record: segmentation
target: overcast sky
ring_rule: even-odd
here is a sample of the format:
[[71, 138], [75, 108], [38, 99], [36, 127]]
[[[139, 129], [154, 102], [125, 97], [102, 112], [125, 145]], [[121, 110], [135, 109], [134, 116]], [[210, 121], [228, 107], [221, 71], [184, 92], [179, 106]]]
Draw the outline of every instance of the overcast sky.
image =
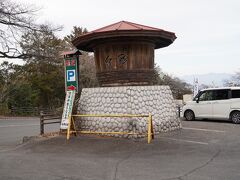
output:
[[38, 7], [43, 7], [39, 14], [38, 22], [51, 22], [51, 23], [64, 26], [63, 31], [58, 35], [63, 36], [69, 34], [73, 26], [78, 26], [85, 27], [90, 31], [119, 21], [124, 20], [132, 22], [155, 27], [170, 31], [175, 32], [177, 38], [173, 44], [166, 48], [155, 50], [155, 62], [166, 72], [178, 76], [192, 74], [217, 73], [234, 73], [240, 70], [240, 0], [203, 0], [199, 1], [193, 0], [83, 0], [16, 0], [16, 2], [28, 4], [34, 4]]

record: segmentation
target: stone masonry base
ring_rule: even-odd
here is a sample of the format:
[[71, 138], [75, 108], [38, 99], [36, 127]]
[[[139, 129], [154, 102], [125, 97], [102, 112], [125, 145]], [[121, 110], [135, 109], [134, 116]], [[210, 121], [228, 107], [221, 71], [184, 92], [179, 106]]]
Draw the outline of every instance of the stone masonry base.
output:
[[[80, 99], [78, 109], [78, 113], [83, 114], [147, 114], [151, 113], [153, 116], [153, 125], [154, 133], [165, 132], [181, 128], [180, 120], [177, 115], [176, 106], [170, 88], [167, 86], [127, 86], [125, 87], [111, 87], [91, 88], [87, 88], [83, 89]], [[78, 118], [76, 122], [78, 129], [85, 130], [105, 132], [115, 131], [126, 132], [147, 133], [147, 118], [125, 118], [103, 117], [86, 117], [82, 118]], [[142, 137], [143, 135], [134, 136], [128, 135], [112, 135], [110, 136], [127, 137]]]

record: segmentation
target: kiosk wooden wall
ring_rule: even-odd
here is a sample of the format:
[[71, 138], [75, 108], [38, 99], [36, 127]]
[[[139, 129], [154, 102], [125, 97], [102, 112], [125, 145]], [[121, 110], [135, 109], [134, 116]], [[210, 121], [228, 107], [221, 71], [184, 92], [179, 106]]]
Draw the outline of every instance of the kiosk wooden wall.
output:
[[98, 45], [94, 48], [95, 61], [96, 65], [97, 75], [99, 81], [102, 86], [115, 85], [125, 85], [123, 84], [129, 85], [133, 84], [136, 85], [150, 84], [152, 79], [153, 74], [154, 62], [154, 44], [147, 42], [127, 42], [121, 43], [106, 43]]

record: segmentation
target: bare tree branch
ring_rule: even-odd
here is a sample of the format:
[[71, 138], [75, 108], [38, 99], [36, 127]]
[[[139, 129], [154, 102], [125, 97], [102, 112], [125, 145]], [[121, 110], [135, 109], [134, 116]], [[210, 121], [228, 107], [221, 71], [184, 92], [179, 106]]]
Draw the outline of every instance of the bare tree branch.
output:
[[[0, 58], [25, 58], [31, 56], [33, 56], [33, 54], [26, 54], [26, 52], [22, 52], [21, 48], [20, 47], [20, 43], [22, 35], [26, 33], [33, 33], [36, 31], [42, 31], [45, 29], [41, 28], [41, 25], [35, 23], [35, 19], [36, 13], [40, 10], [31, 6], [26, 6], [7, 0], [0, 0], [0, 54]], [[56, 28], [51, 27], [50, 31], [57, 31], [62, 29], [62, 27], [54, 27]]]

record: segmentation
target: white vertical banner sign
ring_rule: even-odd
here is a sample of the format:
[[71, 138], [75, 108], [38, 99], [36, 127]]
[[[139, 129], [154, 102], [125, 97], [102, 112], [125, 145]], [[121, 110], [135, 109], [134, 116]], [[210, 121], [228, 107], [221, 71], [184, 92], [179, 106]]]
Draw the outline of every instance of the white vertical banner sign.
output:
[[75, 99], [75, 95], [76, 91], [74, 90], [72, 91], [67, 91], [65, 100], [63, 112], [62, 117], [60, 129], [66, 129], [68, 128], [69, 118], [71, 118], [72, 111], [73, 107], [74, 99]]

